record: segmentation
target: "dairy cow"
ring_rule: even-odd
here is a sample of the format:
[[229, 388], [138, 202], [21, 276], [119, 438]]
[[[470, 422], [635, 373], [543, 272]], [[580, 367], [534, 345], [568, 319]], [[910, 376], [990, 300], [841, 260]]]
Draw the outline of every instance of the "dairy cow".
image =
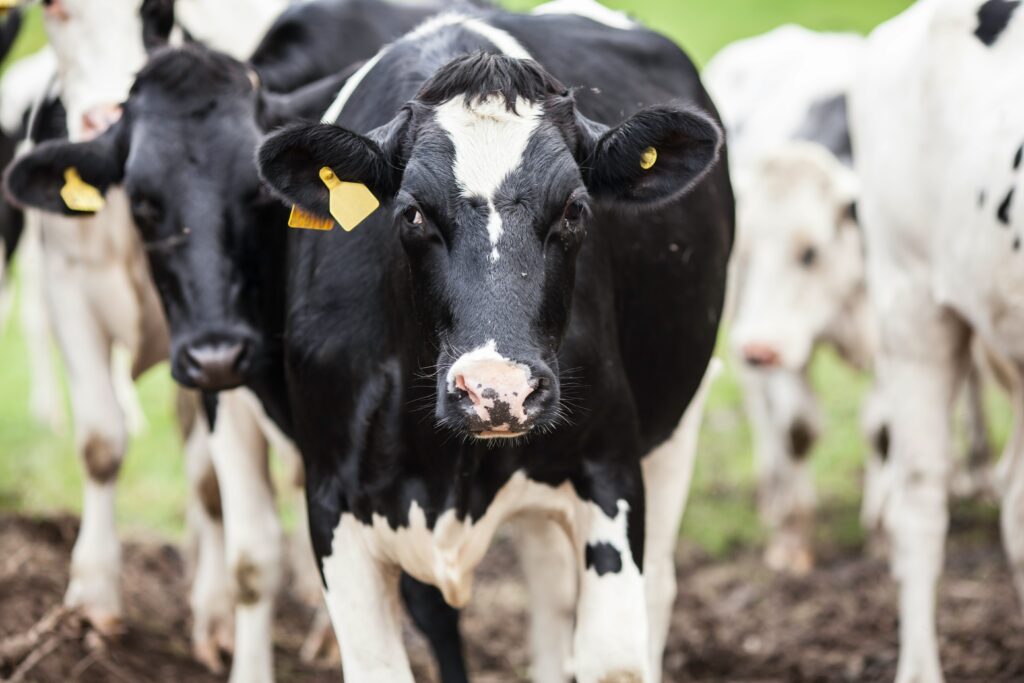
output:
[[[341, 66], [372, 56], [376, 49], [437, 10], [429, 6], [406, 7], [366, 0], [322, 0], [290, 8], [275, 22], [247, 64], [197, 44], [157, 51], [137, 77], [119, 119], [105, 134], [90, 142], [43, 145], [11, 170], [9, 190], [22, 201], [53, 211], [68, 211], [60, 195], [64, 169], [72, 166], [99, 189], [124, 186], [169, 327], [172, 375], [182, 385], [203, 391], [221, 494], [203, 502], [216, 514], [223, 514], [228, 543], [227, 570], [240, 608], [233, 680], [267, 680], [272, 678], [270, 613], [281, 579], [280, 566], [284, 551], [269, 482], [265, 478], [268, 440], [279, 450], [294, 451], [289, 439], [291, 417], [284, 402], [280, 360], [281, 264], [278, 258], [288, 212], [260, 186], [253, 159], [261, 132], [300, 116], [317, 119], [355, 68], [333, 74]], [[408, 580], [404, 586], [413, 615], [436, 647], [444, 681], [465, 681], [455, 612], [445, 606], [435, 590]], [[319, 585], [306, 530], [299, 530], [307, 546], [295, 549], [299, 585], [312, 582], [319, 596]], [[330, 71], [332, 75], [282, 96], [268, 86], [289, 87]], [[205, 661], [215, 660], [217, 652], [201, 652]]]
[[[461, 607], [471, 597], [473, 572], [500, 523], [517, 514], [529, 515], [533, 529], [522, 536], [536, 567], [561, 568], [572, 573], [526, 571], [547, 638], [535, 638], [535, 681], [658, 681], [674, 590], [673, 548], [688, 484], [705, 375], [718, 328], [733, 227], [732, 198], [716, 115], [689, 59], [669, 41], [591, 3], [560, 3], [578, 14], [513, 15], [493, 10], [440, 15], [381, 51], [348, 80], [320, 124], [292, 125], [269, 137], [258, 152], [261, 175], [279, 195], [311, 217], [340, 220], [352, 232], [292, 231], [287, 235], [283, 355], [294, 432], [306, 465], [310, 524], [348, 681], [412, 681], [397, 612], [397, 569], [439, 587], [448, 603]], [[574, 671], [563, 668], [571, 645]]]
[[936, 585], [942, 570], [944, 537], [948, 527], [947, 483], [951, 470], [951, 410], [969, 365], [970, 340], [975, 337], [1008, 362], [1013, 374], [1015, 426], [1001, 465], [1003, 539], [1017, 590], [1024, 594], [1024, 404], [1020, 381], [1024, 350], [1024, 264], [1021, 250], [1024, 216], [1018, 201], [1024, 191], [1024, 102], [1019, 85], [1024, 77], [1024, 13], [1017, 2], [1002, 0], [924, 0], [872, 32], [849, 98], [856, 168], [862, 184], [859, 213], [867, 238], [867, 276], [879, 331], [878, 367], [890, 412], [891, 458], [894, 467], [893, 492], [884, 512], [893, 543], [893, 571], [900, 585], [900, 656], [896, 678], [899, 683], [939, 683], [943, 680], [936, 629]]

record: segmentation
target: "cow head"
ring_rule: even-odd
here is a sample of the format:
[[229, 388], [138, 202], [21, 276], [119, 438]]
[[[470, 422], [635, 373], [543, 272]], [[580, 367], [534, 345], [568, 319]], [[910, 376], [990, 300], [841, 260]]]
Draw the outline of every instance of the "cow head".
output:
[[45, 24], [49, 40], [57, 55], [62, 87], [62, 99], [68, 111], [68, 132], [72, 140], [90, 139], [103, 131], [121, 116], [121, 104], [127, 96], [135, 75], [145, 62], [146, 50], [165, 43], [173, 24], [173, 0], [45, 0]]
[[552, 427], [557, 419], [560, 388], [556, 355], [567, 326], [573, 293], [576, 261], [594, 214], [608, 204], [640, 210], [676, 199], [699, 181], [717, 158], [721, 137], [718, 127], [705, 115], [673, 106], [646, 108], [611, 130], [580, 115], [570, 92], [533, 61], [479, 53], [456, 59], [438, 71], [392, 121], [364, 136], [329, 124], [292, 126], [270, 137], [260, 149], [259, 164], [264, 178], [284, 198], [319, 216], [329, 216], [329, 193], [319, 173], [328, 166], [339, 180], [364, 184], [383, 204], [369, 229], [391, 229], [408, 257], [417, 311], [438, 349], [436, 414], [441, 425], [482, 438], [513, 437]]
[[[246, 65], [197, 45], [159, 51], [139, 75], [124, 108], [124, 116], [104, 134], [86, 143], [46, 142], [13, 164], [7, 175], [7, 192], [19, 203], [51, 211], [70, 213], [60, 195], [66, 169], [74, 167], [84, 181], [104, 191], [114, 183], [124, 185], [170, 327], [172, 375], [183, 384], [214, 391], [240, 385], [263, 359], [261, 340], [254, 331], [274, 304], [265, 297], [274, 296], [257, 257], [282, 239], [287, 213], [260, 183], [253, 157], [263, 133], [258, 116], [267, 106]], [[267, 231], [268, 213], [281, 229]]]
[[739, 288], [738, 308], [731, 339], [738, 355], [751, 366], [797, 370], [806, 366], [815, 344], [828, 335], [850, 309], [856, 297], [864, 297], [864, 258], [860, 232], [856, 225], [852, 209], [857, 191], [854, 175], [821, 146], [807, 142], [790, 142], [764, 155], [740, 181], [738, 195], [740, 245], [736, 277]]

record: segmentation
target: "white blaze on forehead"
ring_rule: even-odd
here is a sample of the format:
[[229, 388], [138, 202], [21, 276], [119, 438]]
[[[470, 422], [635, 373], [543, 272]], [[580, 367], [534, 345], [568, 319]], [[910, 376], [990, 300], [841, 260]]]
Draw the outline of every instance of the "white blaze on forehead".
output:
[[509, 111], [503, 96], [495, 95], [467, 104], [464, 96], [459, 95], [436, 108], [436, 118], [439, 125], [446, 131], [453, 143], [455, 154], [453, 171], [462, 195], [466, 197], [482, 197], [487, 200], [489, 213], [487, 231], [491, 246], [490, 261], [498, 261], [497, 245], [503, 231], [501, 217], [494, 203], [495, 195], [503, 180], [520, 165], [527, 146], [541, 119], [543, 112], [543, 106], [518, 97], [513, 111]]
[[613, 28], [628, 30], [637, 28], [637, 24], [624, 13], [606, 7], [595, 0], [554, 0], [537, 7], [531, 13], [537, 15], [574, 15], [584, 17]]

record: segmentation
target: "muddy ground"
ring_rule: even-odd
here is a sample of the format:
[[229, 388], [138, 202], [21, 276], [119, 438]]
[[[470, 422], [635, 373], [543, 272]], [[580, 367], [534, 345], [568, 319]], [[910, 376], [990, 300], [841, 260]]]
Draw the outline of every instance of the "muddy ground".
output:
[[[883, 562], [850, 550], [826, 552], [817, 570], [807, 579], [783, 578], [763, 569], [755, 552], [742, 551], [729, 561], [713, 561], [684, 546], [679, 557], [680, 592], [666, 659], [666, 680], [733, 683], [893, 681], [896, 658], [895, 590]], [[0, 661], [0, 681], [14, 674], [27, 682], [85, 681], [90, 683], [179, 682], [211, 683], [225, 680], [196, 665], [190, 655], [186, 568], [180, 552], [172, 545], [152, 540], [137, 540], [126, 544], [124, 559], [128, 633], [116, 641], [103, 641], [70, 618], [41, 637], [18, 671]], [[990, 517], [955, 525], [941, 591], [940, 626], [942, 651], [948, 683], [1024, 682], [1024, 624], [998, 544], [997, 524]], [[77, 522], [71, 518], [35, 520], [11, 517], [0, 519], [0, 651], [13, 635], [23, 634], [60, 603]], [[526, 680], [524, 592], [516, 574], [514, 553], [509, 543], [498, 543], [481, 570], [473, 603], [464, 620], [473, 680], [482, 683]], [[283, 683], [338, 681], [338, 672], [301, 663], [296, 653], [313, 614], [290, 595], [282, 597], [276, 637], [277, 680]], [[410, 650], [419, 680], [434, 681], [423, 642], [410, 633]]]

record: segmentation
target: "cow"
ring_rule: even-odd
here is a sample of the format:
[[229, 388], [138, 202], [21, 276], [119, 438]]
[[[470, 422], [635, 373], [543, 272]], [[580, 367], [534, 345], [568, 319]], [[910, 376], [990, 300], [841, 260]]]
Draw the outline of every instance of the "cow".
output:
[[[257, 153], [261, 176], [296, 211], [295, 224], [326, 227], [338, 220], [346, 231], [291, 230], [285, 243], [284, 373], [296, 440], [305, 463], [310, 526], [347, 681], [412, 681], [397, 611], [399, 569], [440, 588], [448, 604], [462, 606], [471, 598], [474, 571], [500, 523], [517, 514], [528, 515], [531, 530], [522, 536], [535, 569], [526, 573], [545, 638], [534, 637], [534, 681], [658, 681], [675, 585], [673, 550], [689, 482], [706, 370], [713, 351], [723, 303], [733, 228], [732, 198], [717, 115], [688, 57], [670, 41], [590, 2], [561, 3], [563, 13], [520, 15], [491, 10], [452, 12], [434, 18], [379, 52], [348, 80], [320, 123], [292, 124], [269, 136]], [[573, 671], [563, 669], [571, 642]]]
[[1019, 85], [1024, 76], [1024, 13], [1017, 2], [1002, 0], [931, 0], [918, 3], [872, 32], [849, 96], [855, 165], [862, 184], [858, 211], [867, 241], [867, 277], [879, 335], [876, 363], [889, 409], [893, 487], [884, 515], [893, 544], [892, 568], [900, 589], [900, 654], [896, 677], [897, 683], [941, 683], [943, 679], [936, 629], [936, 586], [942, 570], [944, 538], [948, 527], [947, 482], [951, 473], [951, 410], [970, 363], [971, 338], [977, 338], [1012, 367], [1014, 386], [1011, 398], [1016, 423], [1001, 464], [1003, 540], [1017, 591], [1024, 596], [1024, 397], [1021, 391], [1024, 267], [1020, 261], [1024, 216], [1018, 200], [1024, 191], [1024, 101]]
[[[223, 515], [228, 544], [227, 574], [232, 578], [231, 590], [241, 605], [232, 681], [272, 680], [270, 614], [281, 579], [282, 547], [271, 487], [265, 477], [268, 440], [280, 452], [294, 452], [288, 436], [291, 418], [280, 400], [279, 322], [280, 304], [275, 288], [282, 265], [274, 256], [288, 212], [261, 189], [253, 159], [262, 130], [303, 114], [314, 120], [322, 113], [352, 70], [334, 73], [340, 66], [372, 56], [377, 48], [437, 11], [428, 5], [408, 7], [362, 0], [322, 0], [290, 8], [275, 22], [247, 64], [195, 44], [156, 52], [135, 80], [120, 119], [94, 141], [43, 145], [11, 170], [10, 192], [21, 201], [51, 211], [69, 211], [59, 195], [65, 168], [74, 167], [90, 179], [95, 171], [86, 158], [101, 158], [113, 175], [96, 184], [107, 191], [112, 183], [125, 188], [170, 331], [171, 373], [181, 385], [205, 392], [204, 406], [213, 430], [209, 437], [218, 476], [209, 502], [209, 486], [200, 489], [211, 514]], [[434, 646], [445, 682], [466, 681], [456, 616], [434, 590], [407, 580], [403, 587], [413, 616]], [[311, 547], [294, 549], [300, 583], [309, 576], [320, 589]], [[326, 72], [332, 75], [283, 96], [267, 86], [286, 87]], [[195, 635], [204, 661], [217, 661], [200, 632]], [[195, 604], [197, 629], [208, 608]], [[276, 400], [259, 403], [251, 387]]]
[[[729, 130], [731, 163], [738, 194], [739, 244], [734, 256], [731, 288], [735, 311], [730, 338], [744, 388], [744, 399], [754, 433], [761, 515], [771, 535], [764, 556], [769, 567], [803, 574], [813, 567], [812, 528], [815, 493], [808, 456], [822, 429], [821, 409], [808, 379], [809, 364], [816, 350], [829, 345], [853, 370], [872, 374], [876, 334], [866, 286], [863, 237], [855, 216], [858, 182], [854, 171], [845, 97], [865, 43], [858, 35], [817, 33], [795, 26], [786, 26], [724, 48], [708, 65], [703, 75]], [[882, 395], [876, 381], [862, 401], [861, 430], [869, 447], [861, 518], [875, 548], [882, 546], [880, 510], [887, 493], [886, 451], [888, 439]], [[971, 413], [971, 475], [983, 472], [989, 449], [981, 406], [979, 377], [973, 374], [966, 396]]]
[[[114, 485], [126, 447], [127, 431], [119, 394], [119, 358], [135, 377], [167, 356], [167, 334], [163, 314], [147, 268], [143, 248], [131, 225], [126, 200], [122, 192], [109, 193], [104, 210], [91, 219], [71, 218], [54, 214], [39, 214], [38, 221], [45, 246], [42, 256], [48, 313], [68, 373], [76, 446], [86, 474], [81, 528], [72, 555], [71, 578], [65, 598], [67, 605], [78, 609], [102, 634], [121, 631], [120, 550], [114, 525]], [[126, 96], [135, 72], [145, 60], [145, 42], [168, 8], [158, 0], [141, 3], [52, 0], [45, 5], [45, 24], [55, 58], [61, 108], [66, 112], [66, 132], [75, 140], [96, 136], [119, 115], [118, 103]], [[230, 594], [226, 575], [222, 577], [223, 536], [219, 521], [208, 515], [189, 516], [202, 523], [198, 531], [201, 550], [191, 600], [195, 613], [194, 637], [198, 654], [228, 640], [221, 625], [232, 615], [222, 596]], [[189, 463], [190, 483], [198, 495], [210, 469], [208, 449], [191, 444], [186, 453], [205, 459], [206, 465]], [[239, 39], [238, 26], [221, 24], [226, 48]], [[250, 4], [272, 2], [277, 0], [252, 0]]]

